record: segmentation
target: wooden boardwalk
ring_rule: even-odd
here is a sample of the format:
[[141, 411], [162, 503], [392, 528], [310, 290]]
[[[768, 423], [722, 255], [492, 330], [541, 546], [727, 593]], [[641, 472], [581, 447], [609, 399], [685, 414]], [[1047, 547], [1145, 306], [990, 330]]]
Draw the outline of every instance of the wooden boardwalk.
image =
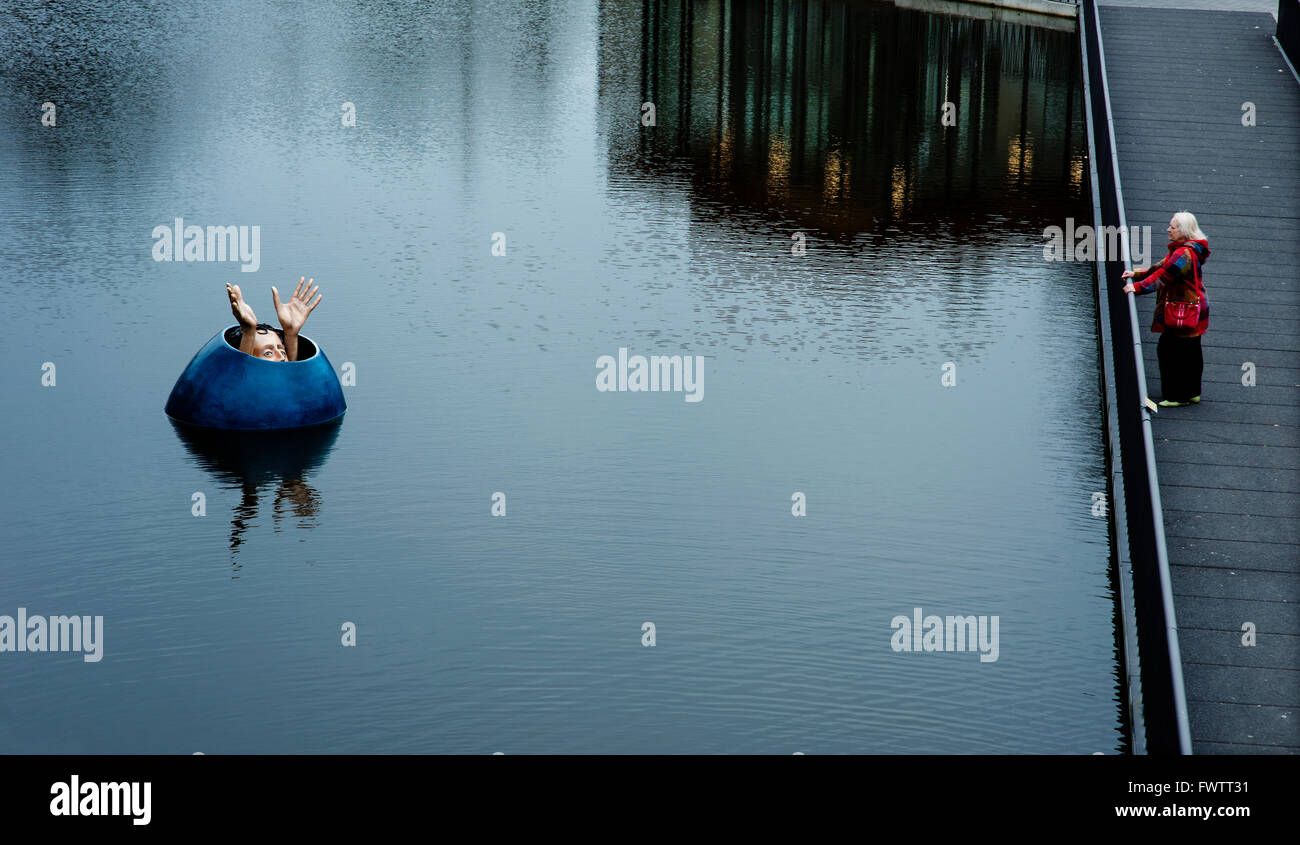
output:
[[[1196, 214], [1213, 252], [1203, 271], [1210, 305], [1210, 328], [1202, 342], [1205, 360], [1202, 403], [1184, 408], [1161, 409], [1152, 423], [1194, 753], [1300, 753], [1300, 87], [1272, 39], [1276, 23], [1270, 14], [1101, 5], [1100, 16], [1127, 225], [1152, 227], [1152, 264], [1164, 254], [1164, 230], [1173, 211], [1187, 209]], [[1148, 386], [1153, 399], [1161, 396], [1154, 335], [1149, 332], [1155, 295], [1137, 299]], [[1257, 126], [1242, 126], [1243, 102], [1255, 103]], [[1243, 386], [1243, 364], [1254, 364], [1257, 386]], [[1257, 645], [1242, 645], [1244, 624], [1255, 625]]]

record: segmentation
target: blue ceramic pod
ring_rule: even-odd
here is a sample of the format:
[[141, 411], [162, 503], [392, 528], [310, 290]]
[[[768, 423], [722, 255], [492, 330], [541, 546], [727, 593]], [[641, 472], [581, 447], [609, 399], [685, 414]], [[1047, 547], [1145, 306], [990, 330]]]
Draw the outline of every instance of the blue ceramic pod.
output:
[[199, 350], [179, 377], [165, 405], [165, 414], [179, 422], [199, 427], [228, 430], [259, 431], [301, 428], [323, 424], [341, 418], [347, 409], [338, 377], [324, 353], [307, 337], [299, 335], [299, 360], [290, 362], [269, 361], [243, 353], [231, 343], [236, 326], [232, 325], [216, 335]]

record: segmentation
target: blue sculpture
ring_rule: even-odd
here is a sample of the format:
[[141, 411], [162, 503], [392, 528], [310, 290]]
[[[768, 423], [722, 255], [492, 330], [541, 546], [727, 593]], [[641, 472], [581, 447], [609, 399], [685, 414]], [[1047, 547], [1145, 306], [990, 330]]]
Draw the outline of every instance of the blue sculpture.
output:
[[340, 419], [347, 410], [339, 378], [324, 353], [307, 337], [299, 336], [298, 361], [270, 361], [241, 352], [234, 343], [238, 326], [231, 326], [216, 335], [194, 356], [178, 379], [166, 403], [165, 414], [178, 422], [206, 428], [247, 431], [283, 430], [319, 425]]

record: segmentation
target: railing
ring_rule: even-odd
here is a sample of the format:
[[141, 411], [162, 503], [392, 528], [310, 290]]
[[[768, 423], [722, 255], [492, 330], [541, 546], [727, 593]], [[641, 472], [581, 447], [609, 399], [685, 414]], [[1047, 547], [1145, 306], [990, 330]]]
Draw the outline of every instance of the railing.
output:
[[[1097, 0], [1082, 0], [1079, 20], [1095, 226], [1098, 234], [1098, 298], [1108, 423], [1107, 428], [1117, 564], [1121, 585], [1121, 617], [1125, 626], [1127, 689], [1135, 753], [1191, 754], [1191, 744], [1150, 419], [1145, 403], [1147, 392], [1135, 298], [1122, 292], [1121, 273], [1130, 268], [1128, 237], [1116, 151]], [[1122, 255], [1106, 255], [1100, 247], [1111, 240], [1100, 236], [1104, 226], [1118, 226]]]

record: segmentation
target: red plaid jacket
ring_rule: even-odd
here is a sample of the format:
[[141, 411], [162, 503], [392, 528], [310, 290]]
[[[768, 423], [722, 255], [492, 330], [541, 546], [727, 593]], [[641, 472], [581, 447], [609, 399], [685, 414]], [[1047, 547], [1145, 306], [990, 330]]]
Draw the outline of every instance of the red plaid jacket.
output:
[[[1209, 308], [1201, 273], [1201, 265], [1208, 259], [1210, 252], [1207, 240], [1170, 241], [1167, 254], [1161, 262], [1140, 275], [1135, 274], [1131, 280], [1138, 295], [1156, 291], [1157, 297], [1151, 331], [1157, 333], [1167, 331], [1185, 337], [1196, 337], [1205, 334], [1208, 328]], [[1199, 324], [1193, 329], [1166, 328], [1164, 321], [1164, 304], [1170, 298], [1177, 302], [1200, 301]]]

